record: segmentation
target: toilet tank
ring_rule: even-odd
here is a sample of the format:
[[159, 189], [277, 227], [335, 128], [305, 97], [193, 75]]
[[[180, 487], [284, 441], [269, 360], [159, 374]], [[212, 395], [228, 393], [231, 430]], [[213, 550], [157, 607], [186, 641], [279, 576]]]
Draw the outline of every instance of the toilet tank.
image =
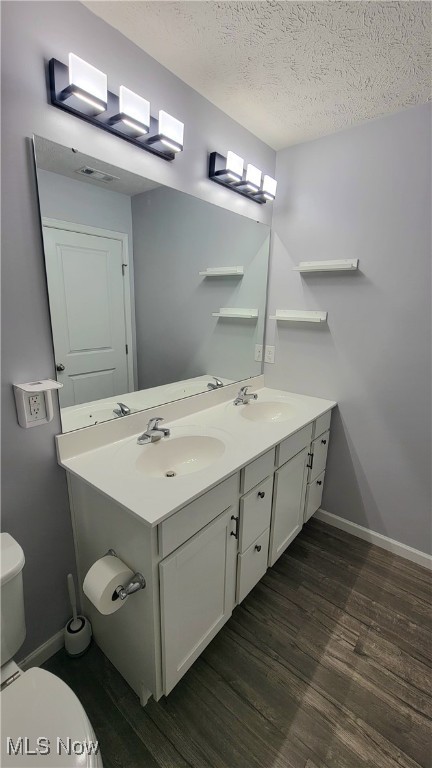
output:
[[1, 666], [11, 659], [17, 652], [24, 641], [26, 633], [25, 622], [22, 571], [25, 561], [23, 550], [19, 544], [7, 533], [0, 533], [0, 575], [1, 597]]

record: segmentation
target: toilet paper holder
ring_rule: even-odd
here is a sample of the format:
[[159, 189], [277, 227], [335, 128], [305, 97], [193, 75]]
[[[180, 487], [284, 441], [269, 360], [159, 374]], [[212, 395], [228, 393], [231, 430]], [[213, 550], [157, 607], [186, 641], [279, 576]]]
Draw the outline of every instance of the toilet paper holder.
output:
[[[120, 585], [114, 590], [114, 594], [113, 599], [121, 598], [119, 600], [124, 600], [130, 595], [145, 588], [146, 586], [146, 582], [144, 577], [141, 573], [137, 572], [133, 574], [133, 575], [130, 581], [126, 586]], [[114, 549], [109, 549], [105, 554], [110, 556], [119, 557], [118, 556]]]

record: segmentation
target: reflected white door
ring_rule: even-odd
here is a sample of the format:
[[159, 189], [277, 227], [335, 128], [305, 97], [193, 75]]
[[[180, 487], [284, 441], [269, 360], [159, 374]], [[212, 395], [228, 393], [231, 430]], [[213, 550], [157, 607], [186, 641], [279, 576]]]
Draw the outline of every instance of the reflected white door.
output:
[[116, 396], [129, 391], [126, 332], [124, 278], [122, 266], [124, 256], [121, 240], [43, 226], [45, 254], [57, 377], [64, 387], [59, 391], [60, 405], [64, 407], [104, 398]]

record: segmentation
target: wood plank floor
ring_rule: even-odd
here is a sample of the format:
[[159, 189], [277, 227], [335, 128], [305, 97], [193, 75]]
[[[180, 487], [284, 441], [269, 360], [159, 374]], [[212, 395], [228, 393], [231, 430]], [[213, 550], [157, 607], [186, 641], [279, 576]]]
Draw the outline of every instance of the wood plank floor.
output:
[[143, 710], [133, 692], [95, 645], [80, 659], [69, 659], [62, 650], [46, 663], [44, 667], [64, 679], [80, 697], [99, 739], [105, 768], [364, 768], [430, 768], [432, 711], [431, 690], [431, 579], [429, 571], [313, 519], [252, 592], [166, 700], [150, 701]]

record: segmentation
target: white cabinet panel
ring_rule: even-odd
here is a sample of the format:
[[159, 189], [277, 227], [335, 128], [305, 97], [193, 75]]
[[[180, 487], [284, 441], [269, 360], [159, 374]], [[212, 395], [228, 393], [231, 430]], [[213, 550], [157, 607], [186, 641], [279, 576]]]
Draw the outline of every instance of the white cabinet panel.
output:
[[312, 467], [309, 473], [309, 482], [313, 481], [324, 472], [326, 465], [329, 440], [329, 430], [313, 441], [312, 446]]
[[304, 505], [306, 486], [306, 468], [308, 453], [308, 447], [304, 449], [282, 466], [275, 474], [275, 479], [273, 501], [273, 512], [271, 536], [269, 565], [273, 565], [279, 557], [299, 532], [303, 526]]
[[316, 419], [315, 423], [314, 434], [314, 439], [330, 429], [330, 425], [332, 412], [331, 410]]
[[235, 591], [237, 540], [231, 534], [233, 530], [232, 509], [228, 510], [159, 564], [160, 582], [163, 682], [164, 695], [168, 694], [230, 616], [235, 602]]
[[274, 471], [275, 461], [275, 449], [270, 450], [249, 464], [242, 470], [241, 477], [241, 492], [246, 493]]
[[276, 466], [281, 466], [284, 464], [297, 454], [304, 448], [310, 445], [312, 437], [313, 424], [311, 423], [299, 430], [288, 438], [281, 442], [276, 451], [277, 460], [276, 462]]
[[253, 543], [258, 536], [270, 526], [272, 502], [273, 478], [273, 474], [261, 483], [260, 483], [245, 496], [240, 500], [240, 522], [239, 537], [240, 551], [243, 552]]
[[243, 553], [238, 556], [237, 589], [237, 603], [240, 603], [264, 575], [267, 569], [268, 563], [269, 533], [269, 528]]
[[161, 557], [166, 557], [229, 507], [237, 507], [239, 487], [239, 475], [235, 474], [230, 477], [177, 512], [159, 525], [159, 549]]
[[323, 472], [319, 477], [307, 486], [307, 491], [305, 508], [304, 521], [305, 523], [318, 510], [321, 504], [324, 484], [325, 472]]

